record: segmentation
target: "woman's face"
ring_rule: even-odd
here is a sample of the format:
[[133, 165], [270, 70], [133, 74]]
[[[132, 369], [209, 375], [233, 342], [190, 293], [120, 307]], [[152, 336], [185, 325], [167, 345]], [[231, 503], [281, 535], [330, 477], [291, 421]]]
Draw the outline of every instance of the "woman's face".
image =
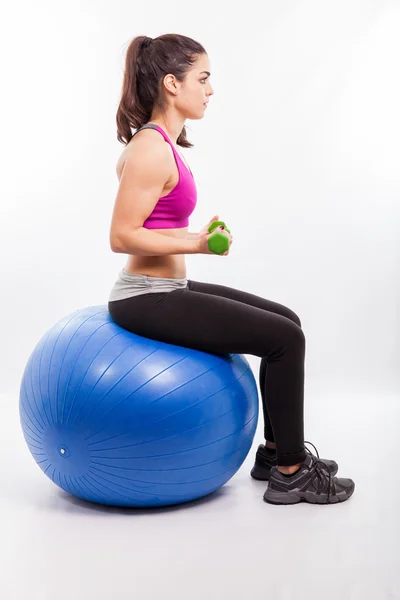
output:
[[183, 113], [186, 118], [195, 120], [203, 118], [204, 114], [207, 109], [207, 105], [210, 96], [214, 93], [210, 81], [210, 62], [207, 54], [201, 54], [188, 72], [183, 82], [176, 81], [178, 92], [175, 99], [175, 105], [178, 110]]

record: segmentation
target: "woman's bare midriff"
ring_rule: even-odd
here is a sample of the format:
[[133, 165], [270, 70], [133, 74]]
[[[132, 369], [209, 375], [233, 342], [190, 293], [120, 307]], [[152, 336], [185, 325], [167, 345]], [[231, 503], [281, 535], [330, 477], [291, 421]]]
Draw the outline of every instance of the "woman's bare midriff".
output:
[[[184, 254], [176, 255], [148, 256], [129, 255], [128, 261], [124, 269], [128, 272], [134, 274], [140, 274], [153, 277], [172, 278], [180, 279], [186, 277], [186, 263]], [[184, 238], [187, 234], [189, 228], [169, 229], [152, 229], [151, 231], [164, 235], [180, 238]]]

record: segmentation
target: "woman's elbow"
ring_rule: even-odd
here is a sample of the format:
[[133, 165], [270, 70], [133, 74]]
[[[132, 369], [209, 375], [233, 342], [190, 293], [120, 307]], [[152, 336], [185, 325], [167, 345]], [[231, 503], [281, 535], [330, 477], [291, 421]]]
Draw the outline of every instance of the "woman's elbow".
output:
[[111, 251], [115, 253], [122, 253], [124, 252], [123, 247], [123, 245], [120, 238], [114, 235], [110, 235], [109, 239]]
[[138, 240], [137, 237], [137, 231], [141, 228], [136, 228], [133, 230], [125, 230], [125, 229], [116, 231], [111, 230], [110, 235], [110, 246], [112, 251], [117, 253], [130, 254], [135, 254], [139, 250], [140, 246], [140, 235]]

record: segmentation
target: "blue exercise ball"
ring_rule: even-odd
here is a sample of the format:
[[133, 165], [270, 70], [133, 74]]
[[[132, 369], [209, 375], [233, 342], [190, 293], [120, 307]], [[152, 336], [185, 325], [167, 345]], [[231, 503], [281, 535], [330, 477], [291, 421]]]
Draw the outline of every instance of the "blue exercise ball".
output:
[[26, 442], [37, 464], [50, 479], [65, 491], [87, 501], [116, 506], [163, 506], [187, 502], [207, 495], [224, 485], [239, 469], [251, 448], [258, 421], [258, 395], [256, 383], [248, 361], [240, 354], [212, 354], [143, 337], [123, 329], [112, 320], [106, 306], [95, 306], [76, 311], [63, 319], [44, 335], [29, 358], [21, 381], [20, 398], [20, 420]]

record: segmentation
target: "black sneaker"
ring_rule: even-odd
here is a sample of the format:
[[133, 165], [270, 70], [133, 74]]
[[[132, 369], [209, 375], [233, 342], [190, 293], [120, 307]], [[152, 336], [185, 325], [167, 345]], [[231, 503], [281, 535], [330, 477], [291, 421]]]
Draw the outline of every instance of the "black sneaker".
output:
[[[276, 451], [268, 449], [262, 444], [260, 444], [256, 453], [255, 463], [251, 471], [251, 475], [254, 479], [261, 480], [269, 480], [272, 467], [277, 466], [277, 460]], [[305, 444], [310, 444], [314, 449], [318, 459], [324, 463], [327, 469], [333, 477], [338, 471], [338, 465], [335, 461], [327, 459], [320, 459], [318, 452], [314, 445], [310, 442], [305, 442]], [[309, 449], [305, 447], [306, 451], [313, 456]]]
[[329, 471], [327, 471], [325, 463], [315, 457], [311, 453], [306, 456], [305, 461], [297, 472], [293, 475], [289, 477], [284, 476], [276, 467], [272, 467], [270, 478], [269, 485], [264, 495], [264, 500], [271, 504], [296, 504], [300, 502], [307, 502], [317, 504], [332, 504], [342, 502], [350, 498], [354, 491], [355, 485], [351, 479], [333, 477]]

